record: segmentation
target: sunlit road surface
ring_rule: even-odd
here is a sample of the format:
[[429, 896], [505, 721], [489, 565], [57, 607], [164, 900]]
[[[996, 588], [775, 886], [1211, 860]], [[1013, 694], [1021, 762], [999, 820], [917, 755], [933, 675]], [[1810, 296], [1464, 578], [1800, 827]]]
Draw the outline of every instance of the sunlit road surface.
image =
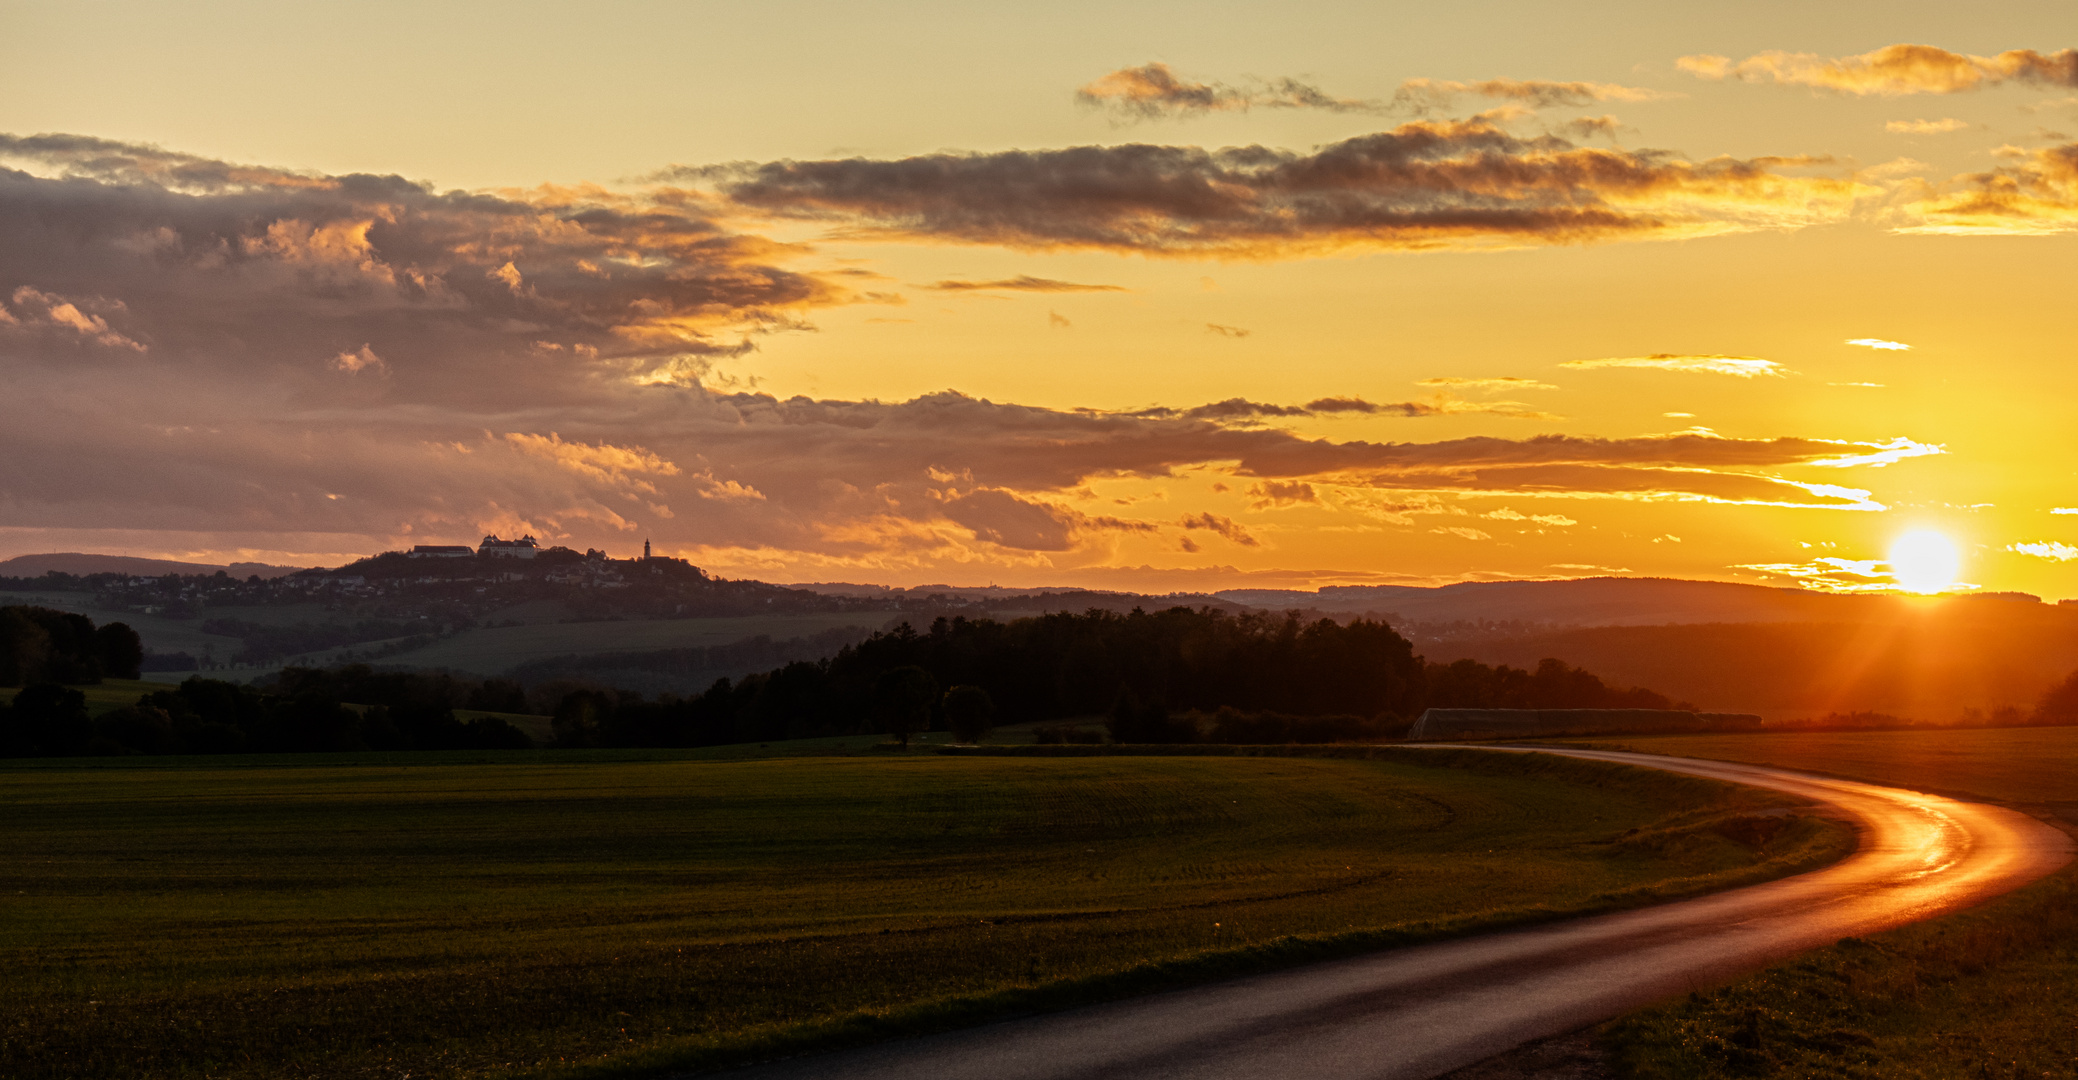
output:
[[1429, 1078], [1538, 1038], [1567, 1032], [1664, 998], [1720, 983], [1801, 951], [1965, 908], [2043, 877], [2072, 859], [2070, 837], [2019, 812], [1890, 788], [1757, 766], [1629, 753], [1567, 750], [1567, 756], [1637, 764], [1788, 792], [1828, 804], [1856, 822], [1861, 832], [1858, 852], [1825, 870], [1661, 906], [1404, 949], [1154, 996], [742, 1070], [733, 1076], [771, 1080], [850, 1078], [970, 1078], [974, 1080], [1095, 1080]]

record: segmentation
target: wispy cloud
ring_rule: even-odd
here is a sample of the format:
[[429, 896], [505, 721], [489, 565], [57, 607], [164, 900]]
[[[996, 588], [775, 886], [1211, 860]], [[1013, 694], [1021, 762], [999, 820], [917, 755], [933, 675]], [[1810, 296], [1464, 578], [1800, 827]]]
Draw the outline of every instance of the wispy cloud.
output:
[[2078, 547], [2055, 541], [2044, 541], [2040, 542], [2017, 542], [2009, 545], [2005, 550], [2057, 562], [2067, 562], [2078, 558]]
[[982, 281], [950, 279], [940, 280], [921, 287], [933, 290], [950, 292], [1007, 291], [1045, 293], [1130, 292], [1126, 287], [1106, 284], [1087, 284], [1023, 275], [1011, 278]]
[[2078, 515], [2078, 507], [2056, 507], [2048, 511], [2053, 515]]
[[676, 178], [714, 184], [744, 212], [831, 222], [843, 235], [994, 244], [1023, 249], [1097, 249], [1169, 256], [1280, 258], [1352, 249], [1460, 248], [1690, 237], [1760, 229], [1794, 228], [1844, 217], [1863, 188], [1852, 179], [1798, 174], [1822, 159], [1781, 157], [1690, 162], [1664, 153], [1581, 147], [1557, 136], [1517, 137], [1488, 119], [1414, 122], [1303, 154], [1259, 146], [1222, 149], [1136, 144], [870, 160], [793, 161], [671, 170]]
[[1566, 361], [1557, 366], [1576, 369], [1629, 368], [1724, 375], [1750, 379], [1759, 376], [1780, 377], [1787, 370], [1777, 362], [1753, 357], [1713, 354], [1653, 354], [1649, 356]]
[[1241, 525], [1227, 517], [1207, 512], [1183, 517], [1181, 524], [1185, 530], [1208, 530], [1238, 545], [1246, 547], [1257, 547], [1261, 543]]
[[1927, 45], [1895, 44], [1860, 55], [1831, 58], [1809, 53], [1763, 52], [1736, 62], [1725, 56], [1695, 55], [1677, 59], [1677, 67], [1703, 78], [1772, 82], [1813, 87], [1857, 95], [1898, 96], [1925, 93], [1952, 94], [2013, 82], [2065, 87], [2078, 86], [2078, 49], [2045, 54], [2032, 50], [2012, 50], [1990, 57], [1963, 54]]
[[1471, 402], [1441, 393], [1425, 400], [1377, 403], [1354, 397], [1331, 397], [1316, 399], [1302, 405], [1280, 405], [1235, 398], [1190, 408], [1158, 406], [1133, 412], [1136, 416], [1243, 421], [1291, 417], [1370, 416], [1422, 417], [1467, 414], [1489, 414], [1518, 419], [1545, 420], [1564, 419], [1553, 414], [1537, 411], [1519, 401]]
[[1896, 232], [1959, 235], [2050, 235], [2078, 230], [2078, 142], [2028, 152], [2017, 151], [2019, 162], [1986, 172], [1960, 176], [1939, 187], [1925, 186], [1911, 194], [1898, 210], [1904, 221]]
[[[1903, 589], [1897, 573], [1888, 561], [1877, 559], [1859, 560], [1828, 556], [1822, 556], [1805, 563], [1771, 563], [1741, 564], [1732, 568], [1751, 570], [1767, 576], [1787, 578], [1806, 588], [1821, 592], [1852, 593], [1911, 591]], [[1976, 585], [1958, 582], [1949, 585], [1947, 591], [1964, 592], [1976, 589]]]
[[1218, 82], [1195, 81], [1178, 75], [1166, 63], [1155, 62], [1113, 71], [1076, 90], [1077, 102], [1132, 120], [1179, 118], [1221, 112], [1245, 112], [1255, 109], [1318, 109], [1333, 112], [1376, 112], [1382, 110], [1379, 103], [1331, 96], [1312, 84], [1288, 77], [1265, 80], [1253, 79], [1240, 87]]
[[1472, 389], [1487, 392], [1531, 390], [1558, 390], [1555, 385], [1527, 378], [1509, 377], [1466, 378], [1461, 377], [1435, 377], [1416, 381], [1417, 386]]
[[1885, 128], [1888, 132], [1902, 134], [1917, 134], [1922, 135], [1950, 133], [1966, 129], [1973, 126], [1965, 121], [1953, 118], [1945, 118], [1938, 120], [1917, 119], [1886, 122]]
[[1319, 505], [1321, 501], [1313, 485], [1302, 481], [1273, 481], [1263, 481], [1251, 486], [1247, 493], [1255, 499], [1250, 508], [1258, 510], [1303, 505]]
[[1207, 332], [1230, 338], [1245, 338], [1251, 335], [1252, 331], [1248, 329], [1229, 325], [1208, 323], [1206, 326]]
[[1557, 527], [1567, 527], [1579, 524], [1576, 520], [1558, 514], [1542, 515], [1526, 515], [1507, 507], [1502, 508], [1480, 515], [1484, 519], [1517, 522], [1528, 522]]
[[1405, 80], [1395, 93], [1394, 106], [1417, 113], [1450, 109], [1461, 97], [1472, 96], [1508, 102], [1531, 110], [1560, 107], [1579, 107], [1608, 102], [1649, 102], [1682, 96], [1666, 92], [1600, 82], [1498, 79], [1463, 81], [1416, 78]]
[[1844, 343], [1850, 345], [1885, 351], [1907, 351], [1911, 349], [1911, 345], [1903, 343], [1877, 338], [1860, 338], [1856, 339], [1847, 339]]

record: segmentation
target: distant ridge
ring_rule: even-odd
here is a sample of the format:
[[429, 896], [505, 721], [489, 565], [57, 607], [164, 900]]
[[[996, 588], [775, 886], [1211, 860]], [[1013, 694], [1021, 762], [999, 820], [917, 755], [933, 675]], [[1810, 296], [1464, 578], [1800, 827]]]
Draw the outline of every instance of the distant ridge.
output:
[[[1570, 626], [1628, 626], [1711, 623], [1848, 622], [1888, 619], [1913, 601], [1893, 596], [1830, 594], [1801, 589], [1685, 579], [1600, 577], [1549, 581], [1469, 582], [1437, 587], [1397, 586], [1329, 586], [1312, 593], [1292, 590], [1225, 590], [1214, 595], [1232, 602], [1271, 609], [1298, 608], [1338, 613], [1380, 612], [1396, 615], [1404, 622], [1427, 623], [1513, 621]], [[1992, 594], [1977, 600], [2039, 603], [2039, 598], [2022, 594]]]
[[19, 556], [0, 562], [0, 577], [35, 578], [54, 571], [79, 576], [102, 573], [121, 573], [137, 576], [213, 574], [221, 570], [240, 580], [256, 575], [264, 579], [283, 577], [305, 568], [246, 562], [227, 564], [204, 564], [126, 556], [86, 553], [48, 553]]

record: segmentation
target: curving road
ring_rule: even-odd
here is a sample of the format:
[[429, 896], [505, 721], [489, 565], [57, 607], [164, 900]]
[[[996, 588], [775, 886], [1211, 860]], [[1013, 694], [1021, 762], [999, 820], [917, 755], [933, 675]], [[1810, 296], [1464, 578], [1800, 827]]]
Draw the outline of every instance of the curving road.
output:
[[1896, 789], [1757, 766], [1629, 753], [1568, 750], [1566, 756], [1636, 764], [1787, 792], [1830, 805], [1859, 825], [1862, 840], [1856, 853], [1828, 868], [1777, 881], [1661, 906], [1404, 949], [1159, 995], [743, 1070], [735, 1076], [765, 1080], [862, 1080], [866, 1078], [971, 1078], [975, 1080], [1276, 1080], [1429, 1078], [1541, 1037], [1567, 1032], [1672, 995], [1716, 984], [1804, 950], [1965, 908], [2049, 874], [2073, 858], [2071, 837], [2019, 812]]

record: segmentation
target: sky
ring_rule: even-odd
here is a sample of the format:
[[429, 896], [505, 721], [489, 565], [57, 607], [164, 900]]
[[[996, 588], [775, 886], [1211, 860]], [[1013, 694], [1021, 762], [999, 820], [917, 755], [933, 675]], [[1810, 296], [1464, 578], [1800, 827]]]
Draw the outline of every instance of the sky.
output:
[[[282, 4], [0, 3], [0, 556], [57, 550], [308, 565], [498, 533], [629, 556], [645, 542], [725, 576], [771, 580], [1195, 590], [1647, 574], [1841, 590], [1949, 587], [2078, 597], [2078, 366], [2071, 363], [2078, 205], [2078, 10], [2067, 4], [1146, 4]], [[1929, 586], [1926, 539], [1956, 567]]]

